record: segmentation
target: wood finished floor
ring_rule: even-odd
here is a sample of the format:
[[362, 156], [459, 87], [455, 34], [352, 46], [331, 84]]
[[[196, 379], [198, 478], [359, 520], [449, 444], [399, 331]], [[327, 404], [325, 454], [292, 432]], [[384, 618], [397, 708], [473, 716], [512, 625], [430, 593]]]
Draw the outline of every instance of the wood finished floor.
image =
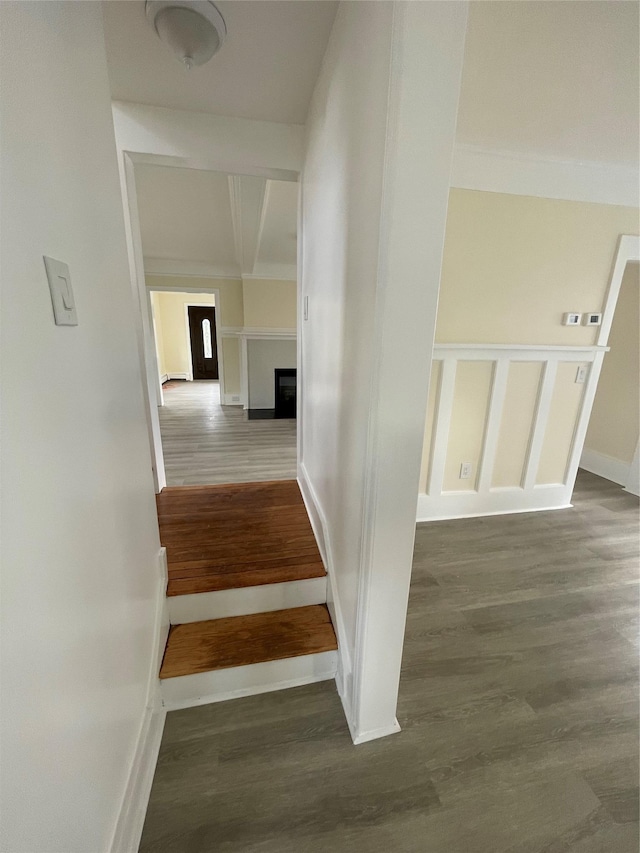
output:
[[336, 637], [326, 605], [314, 605], [304, 607], [176, 625], [171, 627], [159, 678], [169, 678], [214, 670], [337, 650]]
[[248, 420], [246, 412], [239, 406], [220, 406], [219, 385], [218, 381], [198, 381], [190, 382], [175, 380], [164, 384], [163, 388], [165, 405], [159, 408], [160, 425], [167, 485], [215, 484], [283, 479], [296, 478], [296, 420]]
[[581, 471], [572, 510], [433, 523], [418, 526], [398, 714], [402, 733], [353, 748], [334, 686], [331, 682], [169, 713], [142, 840], [142, 853], [495, 853], [638, 853], [638, 500], [608, 482]]
[[157, 496], [157, 505], [161, 544], [167, 548], [168, 580], [167, 595], [172, 596], [324, 577], [325, 571], [298, 485], [295, 480], [267, 482], [166, 488]]

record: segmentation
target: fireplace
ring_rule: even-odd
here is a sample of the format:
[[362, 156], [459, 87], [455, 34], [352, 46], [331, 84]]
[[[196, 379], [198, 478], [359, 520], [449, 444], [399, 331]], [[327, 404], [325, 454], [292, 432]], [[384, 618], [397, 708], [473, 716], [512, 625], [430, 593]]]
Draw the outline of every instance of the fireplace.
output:
[[296, 418], [296, 396], [297, 372], [295, 368], [274, 369], [275, 379], [275, 418]]

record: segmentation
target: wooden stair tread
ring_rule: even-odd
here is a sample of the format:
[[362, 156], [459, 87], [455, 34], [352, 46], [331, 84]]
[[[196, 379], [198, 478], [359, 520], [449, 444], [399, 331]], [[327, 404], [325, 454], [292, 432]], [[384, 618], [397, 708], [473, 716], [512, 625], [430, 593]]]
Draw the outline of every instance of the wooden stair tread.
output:
[[284, 610], [176, 625], [171, 627], [160, 673], [161, 680], [209, 671], [336, 650], [337, 642], [327, 607], [322, 604]]
[[165, 487], [157, 498], [161, 543], [166, 548], [169, 580], [167, 594], [173, 596], [317, 578], [326, 574], [297, 482], [292, 480], [210, 486]]

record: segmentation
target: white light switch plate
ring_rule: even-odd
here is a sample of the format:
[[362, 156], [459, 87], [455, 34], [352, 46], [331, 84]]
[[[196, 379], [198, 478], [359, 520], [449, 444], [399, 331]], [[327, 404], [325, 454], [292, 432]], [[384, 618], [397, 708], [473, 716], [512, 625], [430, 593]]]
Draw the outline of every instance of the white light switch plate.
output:
[[52, 258], [44, 256], [44, 261], [49, 284], [56, 325], [78, 325], [77, 316], [68, 265]]

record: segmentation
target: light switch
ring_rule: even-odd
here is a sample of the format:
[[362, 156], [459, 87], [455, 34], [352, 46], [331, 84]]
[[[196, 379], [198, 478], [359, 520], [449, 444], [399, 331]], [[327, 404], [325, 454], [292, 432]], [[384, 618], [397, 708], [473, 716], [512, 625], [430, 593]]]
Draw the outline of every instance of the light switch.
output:
[[75, 306], [68, 265], [52, 258], [44, 256], [44, 260], [51, 296], [56, 325], [78, 325], [77, 315]]

